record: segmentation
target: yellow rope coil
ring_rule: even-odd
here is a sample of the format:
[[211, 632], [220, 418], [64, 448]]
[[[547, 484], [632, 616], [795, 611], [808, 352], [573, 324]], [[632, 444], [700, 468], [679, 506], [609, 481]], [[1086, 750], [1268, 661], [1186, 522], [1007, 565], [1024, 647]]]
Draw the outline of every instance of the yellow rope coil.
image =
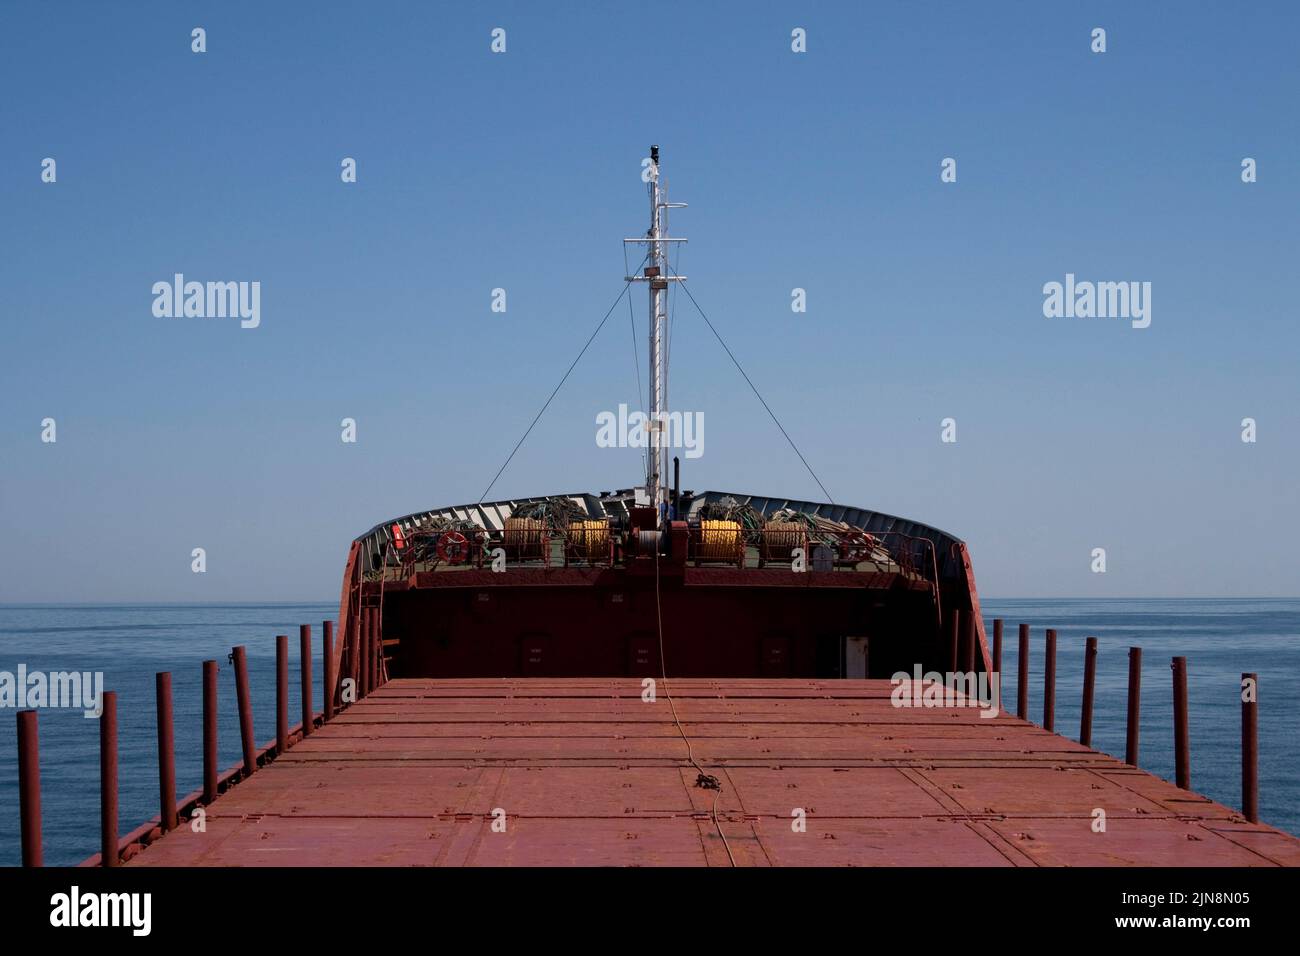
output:
[[539, 519], [527, 518], [507, 518], [504, 523], [503, 542], [508, 553], [516, 557], [521, 556], [540, 555], [545, 526], [545, 522]]
[[780, 561], [792, 560], [794, 548], [802, 548], [807, 555], [807, 527], [798, 522], [768, 521], [763, 524], [763, 556], [765, 560]]
[[725, 520], [703, 520], [701, 524], [700, 542], [697, 551], [697, 558], [704, 560], [737, 561], [743, 552], [743, 540], [741, 532], [741, 526], [738, 522]]
[[610, 528], [609, 519], [584, 519], [573, 521], [569, 526], [567, 534], [569, 547], [578, 557], [589, 561], [606, 560], [609, 554]]

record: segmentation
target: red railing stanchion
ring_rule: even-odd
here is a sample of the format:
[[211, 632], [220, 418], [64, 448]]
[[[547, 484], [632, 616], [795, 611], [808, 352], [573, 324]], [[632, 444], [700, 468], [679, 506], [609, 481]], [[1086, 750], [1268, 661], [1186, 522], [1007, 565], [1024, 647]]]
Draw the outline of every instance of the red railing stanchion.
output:
[[1242, 806], [1243, 814], [1250, 823], [1257, 823], [1259, 819], [1258, 806], [1258, 683], [1257, 674], [1245, 672], [1242, 676], [1241, 687], [1242, 713]]
[[335, 678], [333, 660], [334, 628], [334, 621], [325, 620], [322, 625], [323, 641], [323, 721], [330, 721], [334, 715], [334, 688]]
[[100, 719], [100, 788], [101, 832], [101, 867], [115, 867], [119, 864], [118, 847], [118, 807], [117, 694], [112, 691], [105, 691], [102, 697], [102, 712]]
[[1021, 623], [1019, 628], [1018, 666], [1017, 683], [1017, 716], [1021, 719], [1028, 720], [1028, 678], [1030, 643], [1030, 628], [1029, 624]]
[[253, 717], [248, 675], [246, 649], [243, 645], [232, 648], [236, 681], [236, 690], [243, 756], [244, 775], [248, 776], [256, 771], [256, 749], [254, 737]]
[[277, 688], [276, 705], [277, 754], [283, 754], [289, 747], [288, 716], [288, 635], [276, 635], [276, 684]]
[[1001, 618], [995, 618], [993, 624], [993, 661], [992, 672], [995, 676], [990, 679], [996, 681], [996, 693], [995, 704], [1000, 712], [1002, 704], [1001, 681], [1004, 622]]
[[360, 615], [357, 644], [359, 656], [360, 668], [359, 685], [357, 691], [358, 699], [365, 697], [369, 693], [371, 658], [370, 647], [372, 630], [371, 626], [372, 610], [363, 608]]
[[1140, 697], [1142, 649], [1138, 647], [1130, 647], [1129, 652], [1129, 667], [1128, 690], [1126, 743], [1125, 763], [1137, 767], [1139, 752]]
[[18, 745], [18, 774], [22, 867], [42, 867], [43, 860], [38, 730], [38, 714], [36, 710], [22, 710], [17, 713]]
[[178, 822], [176, 802], [176, 793], [171, 676], [170, 672], [158, 672], [156, 678], [157, 742], [158, 746], [160, 811], [161, 829], [166, 832], [176, 829]]
[[208, 806], [217, 798], [218, 767], [218, 662], [214, 660], [205, 660], [202, 665], [203, 691], [203, 804]]
[[1080, 743], [1085, 746], [1091, 746], [1091, 736], [1093, 715], [1098, 644], [1096, 637], [1087, 637], [1086, 642], [1083, 693], [1080, 726]]
[[1175, 746], [1176, 785], [1181, 789], [1190, 790], [1190, 754], [1188, 724], [1187, 662], [1185, 657], [1174, 657], [1172, 661]]
[[[355, 689], [357, 681], [357, 664], [355, 650], [355, 641], [359, 623], [359, 609], [349, 607], [349, 619], [339, 621], [339, 631], [338, 638], [341, 645], [340, 649], [339, 672], [337, 676], [337, 705], [340, 711], [350, 703], [345, 698], [345, 683], [351, 679], [353, 690], [351, 695], [355, 700]], [[352, 618], [355, 613], [355, 622]]]
[[380, 621], [381, 611], [378, 607], [372, 610], [370, 626], [370, 692], [376, 690], [382, 685], [381, 662], [381, 630]]
[[300, 628], [301, 705], [302, 709], [302, 734], [304, 738], [312, 733], [314, 729], [313, 691], [312, 682], [312, 649], [311, 626], [303, 623]]
[[1046, 635], [1044, 685], [1044, 709], [1043, 728], [1049, 731], [1054, 731], [1054, 715], [1056, 671], [1057, 632], [1053, 629], [1046, 629]]

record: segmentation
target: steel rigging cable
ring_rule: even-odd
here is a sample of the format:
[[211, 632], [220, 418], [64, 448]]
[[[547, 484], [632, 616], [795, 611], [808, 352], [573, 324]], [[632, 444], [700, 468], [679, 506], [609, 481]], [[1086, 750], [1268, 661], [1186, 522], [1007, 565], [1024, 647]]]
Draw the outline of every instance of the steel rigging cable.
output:
[[[633, 345], [634, 363], [636, 375], [638, 403], [640, 402], [642, 385], [639, 369], [639, 344], [637, 340], [636, 324], [632, 301], [630, 294], [628, 298], [629, 315]], [[648, 458], [644, 450], [641, 455], [642, 461], [642, 472], [648, 476], [649, 472]], [[631, 275], [627, 257], [627, 247], [624, 243], [625, 275]]]
[[[623, 297], [629, 293], [630, 283], [625, 283], [623, 289], [603, 317], [566, 371], [561, 379], [544, 403], [481, 495], [476, 503], [476, 507], [481, 505], [503, 472], [547, 409], [587, 350], [603, 328]], [[648, 257], [648, 252], [638, 265], [638, 270]]]
[[708, 317], [695, 299], [687, 286], [686, 282], [682, 280], [679, 284], [706, 323], [744, 379], [756, 396], [830, 503], [834, 505], [835, 501], [790, 436], [773, 411], [754, 384]]

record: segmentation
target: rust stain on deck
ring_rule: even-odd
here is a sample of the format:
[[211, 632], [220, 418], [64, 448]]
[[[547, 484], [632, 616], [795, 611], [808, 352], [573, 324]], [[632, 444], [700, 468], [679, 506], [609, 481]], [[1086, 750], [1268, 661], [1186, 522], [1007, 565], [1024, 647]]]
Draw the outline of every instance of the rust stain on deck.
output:
[[[182, 824], [129, 861], [132, 866], [353, 865], [730, 865], [712, 816], [713, 791], [698, 788], [660, 680], [656, 703], [642, 702], [639, 679], [406, 679], [391, 681], [216, 800], [208, 809], [206, 834]], [[697, 761], [722, 782], [718, 819], [737, 865], [980, 866], [1089, 865], [1300, 866], [1300, 840], [1266, 826], [1250, 824], [1237, 812], [1012, 716], [982, 719], [974, 708], [893, 708], [886, 680], [671, 679], [668, 683]], [[806, 833], [791, 828], [795, 808], [806, 811]], [[1106, 833], [1093, 832], [1094, 810], [1105, 810]], [[505, 810], [505, 832], [493, 832], [493, 811]]]

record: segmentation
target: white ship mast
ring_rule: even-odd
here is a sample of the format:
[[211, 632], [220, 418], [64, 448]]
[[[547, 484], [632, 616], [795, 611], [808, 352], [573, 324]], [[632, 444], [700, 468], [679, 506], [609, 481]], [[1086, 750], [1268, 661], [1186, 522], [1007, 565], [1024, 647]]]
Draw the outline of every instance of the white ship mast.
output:
[[649, 230], [644, 238], [624, 239], [625, 243], [647, 244], [648, 250], [642, 275], [625, 277], [628, 282], [645, 281], [649, 287], [649, 405], [650, 453], [648, 457], [646, 483], [649, 502], [659, 510], [665, 500], [668, 482], [668, 449], [663, 442], [667, 412], [666, 404], [667, 372], [664, 360], [668, 283], [687, 278], [669, 273], [669, 243], [688, 241], [683, 238], [670, 238], [667, 234], [667, 208], [685, 208], [685, 203], [666, 202], [666, 183], [661, 182], [659, 167], [659, 147], [652, 145], [648, 170], [651, 221]]

